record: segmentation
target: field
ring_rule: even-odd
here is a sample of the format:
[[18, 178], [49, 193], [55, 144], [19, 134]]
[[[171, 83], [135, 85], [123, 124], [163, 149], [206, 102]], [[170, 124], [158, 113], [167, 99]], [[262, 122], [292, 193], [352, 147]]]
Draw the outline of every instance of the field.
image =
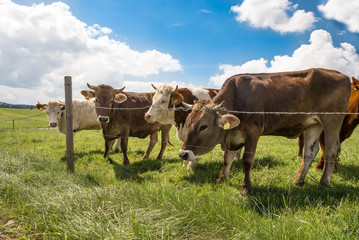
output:
[[228, 181], [216, 185], [222, 166], [222, 152], [218, 146], [208, 154], [201, 156], [193, 170], [184, 169], [177, 153], [182, 144], [176, 139], [174, 127], [171, 131], [171, 141], [176, 147], [168, 146], [162, 161], [155, 160], [160, 148], [158, 143], [148, 160], [142, 160], [141, 156], [147, 148], [148, 139], [131, 138], [129, 142], [129, 157], [131, 165], [126, 167], [122, 165], [122, 155], [113, 153], [109, 156], [113, 163], [103, 158], [104, 142], [100, 131], [83, 131], [75, 134], [75, 174], [68, 173], [65, 158], [65, 136], [52, 129], [47, 128], [46, 115], [16, 121], [13, 129], [11, 116], [18, 118], [38, 115], [40, 111], [28, 110], [0, 109], [0, 239], [266, 239], [359, 239], [359, 193], [358, 189], [359, 167], [358, 157], [359, 153], [359, 131], [354, 132], [353, 136], [342, 144], [339, 169], [333, 175], [331, 189], [318, 185], [322, 172], [315, 170], [315, 165], [319, 158], [319, 153], [309, 172], [304, 186], [300, 187], [291, 184], [300, 165], [297, 159], [297, 140], [278, 137], [262, 137], [259, 142], [252, 174], [253, 187], [251, 196], [241, 197], [240, 191], [243, 175], [240, 161], [234, 162]]

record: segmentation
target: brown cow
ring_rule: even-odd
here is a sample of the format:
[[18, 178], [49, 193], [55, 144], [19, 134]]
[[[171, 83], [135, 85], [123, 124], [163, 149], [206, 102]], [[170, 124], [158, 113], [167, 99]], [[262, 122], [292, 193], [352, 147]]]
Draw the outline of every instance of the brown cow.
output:
[[[157, 122], [163, 124], [171, 124], [175, 126], [177, 131], [177, 137], [180, 141], [184, 141], [186, 132], [185, 123], [187, 117], [190, 113], [190, 111], [186, 110], [183, 104], [186, 103], [193, 104], [195, 100], [202, 99], [206, 99], [210, 100], [214, 98], [219, 91], [219, 89], [191, 88], [178, 88], [177, 85], [175, 89], [168, 84], [164, 84], [157, 87], [153, 85], [152, 86], [156, 91], [156, 92], [152, 99], [152, 104], [150, 108], [145, 115], [145, 119], [149, 122]], [[188, 165], [189, 168], [193, 167], [196, 162], [192, 161]], [[177, 111], [168, 110], [171, 108], [177, 108]], [[186, 160], [183, 161], [183, 167], [187, 164]]]
[[96, 110], [98, 118], [102, 125], [103, 136], [105, 140], [105, 152], [104, 157], [107, 157], [109, 153], [109, 149], [114, 139], [121, 137], [121, 149], [124, 157], [123, 164], [128, 166], [129, 162], [127, 154], [128, 140], [129, 136], [133, 137], [144, 138], [150, 135], [150, 142], [147, 150], [143, 156], [144, 159], [148, 158], [154, 146], [158, 140], [158, 131], [161, 130], [162, 134], [162, 143], [160, 152], [156, 158], [161, 160], [167, 144], [169, 141], [169, 132], [172, 125], [162, 125], [158, 123], [149, 123], [143, 119], [146, 109], [150, 106], [152, 101], [151, 96], [155, 93], [144, 93], [122, 92], [123, 89], [115, 89], [111, 86], [102, 84], [103, 85], [93, 86], [88, 83], [88, 87], [94, 91], [84, 90], [80, 93], [87, 98], [95, 98]]
[[[249, 194], [251, 190], [251, 178], [250, 174], [259, 137], [265, 135], [284, 136], [290, 138], [296, 138], [304, 131], [305, 138], [304, 157], [293, 184], [303, 184], [308, 170], [319, 148], [317, 139], [324, 129], [326, 146], [325, 155], [327, 160], [324, 172], [320, 182], [323, 186], [330, 186], [330, 180], [339, 147], [339, 132], [345, 115], [331, 114], [333, 115], [314, 114], [324, 112], [346, 112], [350, 93], [350, 82], [348, 77], [336, 71], [323, 69], [309, 69], [307, 70], [290, 72], [235, 75], [226, 80], [217, 96], [211, 102], [197, 103], [186, 120], [187, 134], [182, 148], [179, 153], [180, 157], [186, 160], [191, 160], [210, 151], [219, 143], [224, 152], [224, 166], [218, 182], [227, 179], [231, 165], [238, 150], [244, 146], [244, 151], [242, 162], [245, 175], [242, 187], [242, 194]], [[265, 112], [313, 112], [313, 114], [265, 114]], [[256, 112], [256, 114], [249, 114], [244, 112]]]
[[[359, 123], [359, 118], [358, 114], [346, 115], [343, 122], [339, 135], [340, 144], [346, 139], [350, 137], [355, 129]], [[351, 93], [347, 110], [348, 113], [359, 113], [359, 80], [354, 77], [352, 77], [351, 89]], [[325, 162], [325, 157], [324, 155], [325, 151], [324, 136], [324, 132], [322, 132], [319, 138], [319, 141], [322, 152], [321, 158], [316, 167], [318, 169], [323, 169]], [[298, 139], [299, 144], [298, 159], [302, 159], [304, 137], [302, 133]], [[334, 166], [337, 168], [337, 161]]]

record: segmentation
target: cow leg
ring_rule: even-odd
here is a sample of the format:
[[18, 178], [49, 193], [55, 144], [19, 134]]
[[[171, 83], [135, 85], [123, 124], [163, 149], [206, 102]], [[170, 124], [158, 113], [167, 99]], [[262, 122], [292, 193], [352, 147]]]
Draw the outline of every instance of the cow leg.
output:
[[304, 134], [302, 133], [298, 138], [298, 154], [297, 159], [298, 161], [302, 159], [303, 154], [304, 142]]
[[161, 129], [161, 149], [157, 157], [157, 160], [161, 160], [163, 156], [164, 152], [169, 141], [169, 133], [172, 126], [173, 125], [168, 125], [170, 126], [162, 126]]
[[338, 117], [334, 119], [325, 119], [325, 121], [323, 121], [324, 130], [325, 154], [324, 152], [325, 158], [325, 168], [320, 183], [321, 184], [325, 186], [330, 186], [330, 181], [331, 177], [338, 154], [340, 146], [339, 134], [342, 122], [343, 121]]
[[123, 161], [123, 165], [125, 165], [125, 166], [130, 164], [127, 154], [128, 144], [128, 139], [129, 139], [128, 135], [123, 134], [122, 136], [121, 134], [120, 140], [121, 138], [120, 144], [121, 142], [121, 150], [123, 154], [124, 159]]
[[237, 156], [238, 151], [232, 151], [226, 150], [224, 154], [224, 166], [220, 175], [219, 180], [218, 178], [217, 183], [218, 183], [222, 182], [227, 179], [230, 171], [231, 166], [233, 162]]
[[117, 141], [114, 152], [117, 153], [119, 153], [119, 151], [121, 143], [121, 138], [118, 138]]
[[325, 160], [325, 152], [324, 135], [324, 131], [323, 131], [320, 136], [319, 138], [319, 142], [322, 153], [322, 155], [319, 162], [318, 163], [316, 167], [318, 169], [322, 169], [324, 168]]
[[152, 133], [151, 132], [149, 144], [147, 149], [143, 156], [141, 157], [144, 159], [150, 158], [149, 157], [149, 156], [158, 140], [158, 132], [156, 131]]
[[294, 182], [293, 180], [293, 184], [300, 185], [304, 184], [304, 181], [307, 173], [311, 164], [319, 149], [318, 138], [322, 130], [322, 126], [318, 124], [307, 129], [304, 133], [304, 155], [300, 168], [297, 173]]
[[112, 148], [114, 141], [115, 140], [111, 140], [105, 139], [105, 149], [104, 158], [107, 158], [109, 155], [110, 151]]
[[242, 163], [245, 175], [241, 191], [241, 195], [249, 195], [251, 192], [251, 176], [250, 174], [252, 166], [254, 161], [254, 157], [256, 149], [259, 136], [249, 135], [250, 137], [247, 138], [245, 144], [245, 150], [242, 159]]

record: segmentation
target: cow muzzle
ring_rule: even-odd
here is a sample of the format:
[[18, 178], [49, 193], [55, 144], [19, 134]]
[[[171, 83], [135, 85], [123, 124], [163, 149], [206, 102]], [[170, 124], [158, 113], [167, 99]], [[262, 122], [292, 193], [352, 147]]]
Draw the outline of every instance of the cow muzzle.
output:
[[99, 115], [97, 119], [97, 121], [101, 122], [102, 123], [109, 123], [109, 117], [107, 116], [103, 116]]
[[192, 161], [196, 159], [196, 157], [194, 153], [190, 150], [185, 150], [181, 149], [179, 152], [179, 156], [184, 160]]
[[144, 115], [144, 119], [149, 122], [152, 123], [153, 122], [151, 118], [152, 118], [152, 115], [147, 113]]
[[56, 122], [52, 122], [48, 124], [50, 125], [48, 126], [53, 127], [57, 127], [57, 123]]

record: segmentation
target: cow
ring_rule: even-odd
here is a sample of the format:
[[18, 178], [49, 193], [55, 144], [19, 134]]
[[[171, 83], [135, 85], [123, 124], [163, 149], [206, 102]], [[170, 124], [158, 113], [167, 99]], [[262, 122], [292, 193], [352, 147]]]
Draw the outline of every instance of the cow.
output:
[[241, 191], [242, 195], [250, 194], [252, 187], [250, 171], [252, 167], [259, 137], [265, 135], [283, 136], [290, 138], [296, 138], [304, 131], [304, 158], [292, 184], [303, 185], [308, 170], [319, 149], [318, 138], [323, 129], [325, 134], [325, 155], [327, 160], [320, 184], [329, 187], [332, 173], [340, 144], [339, 139], [339, 133], [344, 118], [344, 114], [321, 114], [329, 112], [346, 112], [350, 95], [350, 79], [338, 71], [316, 68], [299, 71], [272, 73], [246, 74], [235, 75], [226, 80], [217, 96], [211, 101], [205, 101], [196, 103], [186, 121], [187, 131], [185, 141], [178, 155], [183, 159], [191, 160], [212, 150], [219, 143], [224, 153], [224, 166], [217, 182], [221, 182], [227, 179], [231, 165], [238, 150], [244, 147], [244, 153], [242, 159], [242, 163], [245, 175]]
[[[190, 111], [183, 109], [184, 107], [183, 103], [193, 104], [196, 100], [201, 99], [206, 99], [210, 100], [214, 98], [219, 91], [219, 89], [197, 88], [178, 88], [178, 84], [175, 89], [167, 84], [159, 85], [161, 86], [155, 87], [152, 83], [152, 86], [156, 91], [152, 99], [152, 104], [148, 111], [146, 112], [145, 116], [145, 120], [152, 123], [157, 122], [163, 124], [171, 124], [175, 126], [177, 131], [177, 138], [183, 142], [185, 138], [186, 130], [185, 123], [186, 119], [190, 112]], [[188, 168], [192, 168], [196, 162], [194, 160], [188, 163]], [[183, 161], [183, 167], [187, 164], [186, 160]], [[179, 110], [174, 111], [175, 107]]]
[[[72, 100], [73, 122], [73, 130], [74, 134], [79, 131], [84, 130], [97, 130], [101, 129], [101, 124], [97, 120], [97, 115], [95, 109], [95, 105], [94, 101], [84, 100], [77, 100]], [[36, 108], [42, 111], [46, 110], [48, 120], [49, 124], [49, 127], [57, 127], [57, 130], [61, 133], [66, 134], [65, 119], [65, 101], [50, 101], [46, 104], [42, 104], [40, 103], [36, 104]], [[115, 148], [115, 152], [119, 152], [120, 140], [118, 140]]]
[[[352, 76], [351, 91], [349, 102], [347, 109], [347, 113], [354, 113], [344, 117], [343, 123], [340, 130], [339, 137], [340, 143], [341, 143], [352, 135], [353, 132], [359, 123], [359, 115], [358, 117], [359, 109], [359, 80]], [[324, 132], [322, 132], [319, 138], [319, 143], [321, 148], [322, 154], [321, 158], [316, 167], [318, 169], [323, 169], [325, 162], [325, 155]], [[298, 139], [299, 144], [298, 159], [302, 159], [304, 137], [302, 133]], [[337, 170], [337, 163], [336, 161], [335, 166]]]
[[130, 163], [127, 155], [128, 139], [130, 137], [144, 138], [150, 135], [150, 142], [147, 150], [142, 157], [144, 159], [148, 158], [154, 146], [158, 140], [158, 131], [161, 130], [161, 149], [157, 157], [158, 160], [162, 159], [166, 146], [169, 141], [169, 133], [172, 126], [171, 124], [164, 125], [157, 123], [150, 123], [144, 120], [144, 115], [147, 109], [151, 105], [153, 93], [145, 93], [123, 92], [122, 89], [115, 89], [111, 86], [102, 84], [96, 86], [87, 84], [91, 90], [82, 90], [81, 94], [87, 98], [95, 98], [96, 111], [98, 119], [101, 123], [102, 127], [103, 136], [105, 140], [105, 152], [104, 157], [107, 157], [109, 152], [109, 148], [113, 140], [119, 137], [121, 138], [121, 149], [124, 157], [123, 164], [128, 166]]

